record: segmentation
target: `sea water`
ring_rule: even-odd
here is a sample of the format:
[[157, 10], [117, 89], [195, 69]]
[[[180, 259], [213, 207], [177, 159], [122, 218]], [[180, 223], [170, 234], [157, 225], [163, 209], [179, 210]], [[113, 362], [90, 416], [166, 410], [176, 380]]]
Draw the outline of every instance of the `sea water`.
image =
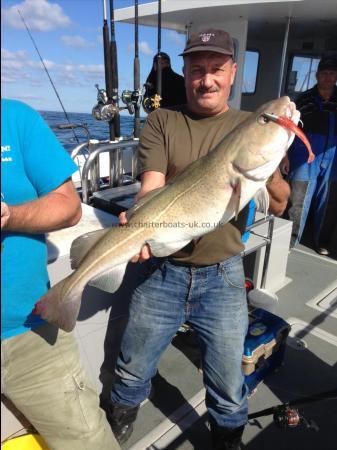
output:
[[[77, 137], [80, 143], [87, 141], [88, 135], [84, 128], [77, 128], [74, 130], [76, 137], [71, 129], [63, 130], [58, 128], [59, 125], [64, 125], [69, 123], [66, 118], [64, 112], [39, 111], [41, 115], [55, 134], [58, 139], [68, 152], [71, 153], [72, 149], [78, 144], [76, 138]], [[87, 113], [67, 113], [70, 123], [78, 125], [85, 125], [88, 129], [90, 139], [105, 140], [109, 139], [109, 126], [107, 122], [95, 120], [92, 115]], [[133, 134], [134, 117], [130, 116], [120, 115], [121, 133], [122, 136], [129, 136]]]

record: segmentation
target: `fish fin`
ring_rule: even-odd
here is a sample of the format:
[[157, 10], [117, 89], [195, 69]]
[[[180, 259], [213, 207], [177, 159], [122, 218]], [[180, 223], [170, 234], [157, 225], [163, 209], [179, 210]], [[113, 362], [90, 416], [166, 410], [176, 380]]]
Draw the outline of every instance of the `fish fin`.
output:
[[167, 188], [167, 186], [162, 186], [164, 187], [157, 188], [150, 191], [140, 199], [137, 201], [133, 207], [126, 211], [126, 217], [128, 221], [129, 221], [133, 214], [140, 208], [150, 200], [156, 196], [161, 192]]
[[40, 317], [53, 325], [67, 332], [72, 331], [76, 324], [76, 322], [80, 308], [81, 302], [81, 295], [73, 289], [71, 297], [63, 298], [62, 295], [65, 283], [68, 277], [55, 285], [43, 296], [36, 302], [32, 313], [36, 315], [40, 315]]
[[122, 283], [124, 278], [125, 273], [127, 264], [128, 262], [115, 266], [110, 270], [99, 275], [89, 281], [89, 285], [100, 289], [106, 292], [112, 293], [116, 292]]
[[267, 189], [266, 186], [262, 186], [256, 193], [254, 197], [254, 200], [256, 204], [256, 209], [259, 211], [264, 213], [264, 214], [266, 218], [269, 208], [269, 194]]
[[177, 242], [178, 241], [170, 242], [165, 242], [149, 241], [146, 243], [150, 246], [152, 254], [157, 257], [164, 257], [172, 254], [186, 246], [191, 240], [192, 239], [187, 239], [189, 240], [184, 240]]
[[239, 212], [240, 212], [241, 208], [241, 197], [242, 199], [241, 192], [241, 181], [239, 178], [233, 189], [234, 194], [236, 199], [235, 204], [235, 220], [237, 220]]
[[70, 253], [71, 267], [73, 270], [77, 269], [80, 264], [90, 249], [102, 238], [110, 231], [110, 227], [106, 229], [101, 229], [86, 233], [80, 236], [73, 241], [71, 246]]

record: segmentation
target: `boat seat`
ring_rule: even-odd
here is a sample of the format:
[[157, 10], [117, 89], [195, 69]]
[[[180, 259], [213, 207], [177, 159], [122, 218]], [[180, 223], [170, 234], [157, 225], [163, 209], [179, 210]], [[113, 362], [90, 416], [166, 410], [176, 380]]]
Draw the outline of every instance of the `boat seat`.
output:
[[134, 199], [137, 193], [139, 192], [141, 183], [137, 181], [136, 183], [129, 184], [122, 186], [110, 188], [103, 190], [98, 191], [94, 193], [92, 198], [93, 206], [117, 216], [122, 212], [127, 210], [131, 208], [134, 204]]

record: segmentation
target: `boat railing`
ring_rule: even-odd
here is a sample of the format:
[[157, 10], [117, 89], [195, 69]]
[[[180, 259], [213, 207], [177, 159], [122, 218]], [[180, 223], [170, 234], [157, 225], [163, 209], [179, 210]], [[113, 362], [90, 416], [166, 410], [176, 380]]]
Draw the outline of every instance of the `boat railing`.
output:
[[[246, 249], [242, 252], [242, 256], [245, 256], [253, 252], [255, 252], [261, 248], [265, 247], [265, 253], [263, 263], [261, 282], [261, 288], [266, 288], [266, 280], [268, 269], [269, 264], [271, 247], [273, 238], [274, 225], [275, 221], [275, 217], [272, 213], [258, 220], [247, 226], [245, 230], [261, 238], [261, 241], [255, 244], [250, 249]], [[263, 224], [268, 222], [268, 229], [266, 235], [262, 235], [253, 230], [258, 226]]]
[[[136, 151], [139, 140], [132, 138], [124, 138], [116, 142], [104, 141], [89, 143], [88, 148], [88, 155], [82, 169], [81, 177], [82, 199], [84, 203], [89, 204], [94, 193], [103, 189], [118, 187], [135, 182], [136, 176]], [[109, 152], [109, 168], [107, 180], [103, 187], [102, 178], [100, 171], [100, 166], [99, 155]], [[79, 146], [73, 150], [73, 154], [77, 155], [83, 148]], [[131, 150], [126, 156], [127, 150]], [[127, 163], [127, 158], [129, 158], [129, 162]], [[126, 168], [127, 164], [130, 167]]]
[[[72, 151], [71, 154], [71, 158], [74, 160], [81, 152], [83, 155], [88, 153], [88, 147], [92, 141], [90, 140], [76, 146]], [[84, 152], [84, 149], [86, 149], [86, 152]]]

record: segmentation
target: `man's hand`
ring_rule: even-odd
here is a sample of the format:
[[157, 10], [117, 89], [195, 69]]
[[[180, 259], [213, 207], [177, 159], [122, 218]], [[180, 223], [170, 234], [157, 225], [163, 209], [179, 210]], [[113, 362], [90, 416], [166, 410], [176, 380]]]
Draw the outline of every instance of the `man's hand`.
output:
[[10, 217], [10, 210], [8, 206], [5, 202], [1, 202], [1, 230], [6, 228], [7, 225]]
[[[141, 188], [136, 197], [136, 202], [143, 197], [149, 192], [153, 190], [165, 186], [165, 176], [163, 173], [154, 171], [146, 171], [141, 176]], [[142, 262], [149, 259], [152, 255], [150, 247], [147, 243], [141, 249], [140, 253], [131, 258], [131, 262]], [[122, 212], [119, 216], [119, 222], [121, 226], [122, 226], [127, 224], [127, 219], [126, 212]]]
[[120, 213], [118, 217], [119, 219], [119, 225], [122, 226], [127, 224], [126, 211], [124, 211]]
[[279, 167], [282, 174], [287, 175], [289, 174], [290, 164], [289, 160], [287, 155], [285, 155], [283, 159], [282, 159], [280, 164]]
[[[141, 249], [140, 253], [136, 255], [131, 258], [131, 262], [135, 263], [138, 262], [143, 262], [148, 259], [152, 256], [150, 248], [148, 244], [145, 244]], [[119, 219], [119, 223], [121, 227], [127, 224], [126, 211], [123, 212], [118, 215]]]

